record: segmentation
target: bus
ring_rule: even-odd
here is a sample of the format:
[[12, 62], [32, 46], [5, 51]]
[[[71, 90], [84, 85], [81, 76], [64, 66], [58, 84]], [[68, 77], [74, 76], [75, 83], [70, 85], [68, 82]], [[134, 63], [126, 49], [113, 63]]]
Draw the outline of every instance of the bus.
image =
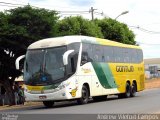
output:
[[[67, 36], [51, 38], [44, 39], [36, 42], [30, 45], [27, 50], [25, 57], [24, 68], [24, 92], [26, 101], [42, 101], [46, 107], [52, 107], [55, 102], [66, 100], [77, 100], [77, 104], [84, 104], [88, 103], [89, 99], [93, 98], [94, 101], [98, 101], [107, 99], [107, 95], [118, 95], [119, 98], [125, 97], [127, 98], [136, 96], [136, 92], [144, 90], [144, 82], [145, 78], [144, 69], [144, 65], [142, 49], [138, 46], [124, 44], [104, 39], [97, 38], [85, 36], [80, 36]], [[18, 61], [24, 57], [20, 56], [15, 63], [19, 64]]]

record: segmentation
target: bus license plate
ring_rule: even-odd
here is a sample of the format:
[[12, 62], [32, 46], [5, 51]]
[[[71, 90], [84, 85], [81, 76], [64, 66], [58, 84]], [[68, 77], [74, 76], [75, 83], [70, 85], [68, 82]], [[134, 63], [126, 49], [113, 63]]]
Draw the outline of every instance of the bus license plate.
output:
[[39, 99], [46, 99], [48, 97], [46, 96], [39, 96]]

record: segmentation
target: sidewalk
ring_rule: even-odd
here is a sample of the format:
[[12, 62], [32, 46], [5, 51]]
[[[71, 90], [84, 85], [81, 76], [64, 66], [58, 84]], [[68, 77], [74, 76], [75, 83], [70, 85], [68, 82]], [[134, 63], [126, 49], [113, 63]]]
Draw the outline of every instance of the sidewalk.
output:
[[23, 104], [10, 106], [8, 105], [0, 106], [0, 110], [4, 110], [15, 109], [23, 108], [35, 106], [42, 105], [42, 102], [25, 102], [24, 106]]

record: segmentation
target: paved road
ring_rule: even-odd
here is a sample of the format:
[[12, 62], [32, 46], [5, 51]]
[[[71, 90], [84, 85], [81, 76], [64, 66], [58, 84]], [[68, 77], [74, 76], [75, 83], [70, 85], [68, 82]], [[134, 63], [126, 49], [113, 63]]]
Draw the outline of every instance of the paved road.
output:
[[42, 105], [40, 105], [32, 107], [22, 108], [18, 109], [4, 110], [0, 111], [1, 113], [5, 112], [13, 113], [32, 114], [97, 114], [122, 113], [160, 113], [160, 88], [157, 89], [145, 90], [141, 92], [137, 93], [137, 96], [133, 98], [122, 99], [118, 99], [117, 96], [109, 96], [108, 100], [107, 101], [99, 102], [94, 102], [91, 100], [88, 104], [84, 105], [76, 105], [78, 104], [74, 101], [70, 102], [56, 103], [56, 105], [52, 108], [46, 108]]

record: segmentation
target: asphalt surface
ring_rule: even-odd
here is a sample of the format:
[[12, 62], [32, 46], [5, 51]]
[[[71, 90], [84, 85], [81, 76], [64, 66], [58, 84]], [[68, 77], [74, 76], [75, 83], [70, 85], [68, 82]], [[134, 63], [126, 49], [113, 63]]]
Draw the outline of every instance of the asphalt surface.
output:
[[136, 97], [130, 98], [118, 99], [118, 97], [116, 96], [109, 96], [107, 100], [106, 101], [98, 102], [93, 102], [91, 99], [88, 104], [82, 105], [77, 105], [76, 101], [68, 102], [70, 101], [62, 102], [57, 102], [53, 108], [47, 108], [42, 105], [40, 105], [15, 109], [3, 110], [0, 111], [0, 113], [8, 113], [27, 114], [107, 114], [115, 114], [132, 113], [130, 114], [139, 113], [137, 114], [144, 113], [160, 113], [160, 88], [156, 88], [158, 89], [153, 89], [145, 90], [141, 92], [137, 93]]

